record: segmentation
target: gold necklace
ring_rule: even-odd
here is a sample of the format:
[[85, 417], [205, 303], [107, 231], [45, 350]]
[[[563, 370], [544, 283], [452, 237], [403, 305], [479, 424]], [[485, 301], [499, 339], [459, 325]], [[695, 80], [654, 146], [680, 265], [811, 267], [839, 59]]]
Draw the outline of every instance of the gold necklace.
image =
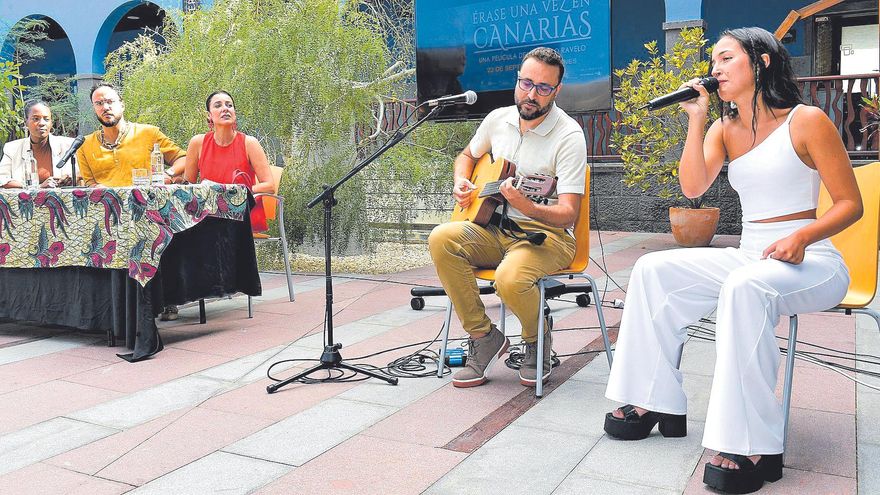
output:
[[125, 127], [119, 130], [116, 140], [112, 143], [108, 143], [105, 139], [104, 130], [102, 127], [100, 134], [100, 141], [102, 146], [108, 149], [112, 150], [116, 148], [120, 145], [121, 141], [128, 129], [128, 124], [126, 123]]

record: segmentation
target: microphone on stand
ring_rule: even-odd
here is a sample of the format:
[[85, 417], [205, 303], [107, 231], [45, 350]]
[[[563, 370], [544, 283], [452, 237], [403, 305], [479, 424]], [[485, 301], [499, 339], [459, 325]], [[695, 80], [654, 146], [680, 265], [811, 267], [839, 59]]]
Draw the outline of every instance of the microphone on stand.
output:
[[[691, 87], [686, 87], [656, 98], [651, 100], [639, 109], [657, 110], [668, 106], [674, 104], [686, 101], [695, 98], [699, 96], [699, 92]], [[710, 93], [717, 91], [719, 84], [717, 79], [713, 77], [706, 77], [697, 81]]]
[[428, 107], [444, 106], [461, 103], [472, 105], [477, 101], [477, 95], [473, 90], [469, 90], [461, 94], [441, 97], [436, 99], [426, 100]]
[[83, 145], [85, 139], [81, 134], [74, 139], [71, 146], [59, 160], [56, 164], [56, 168], [61, 169], [64, 165], [71, 157], [75, 155], [76, 151]]
[[71, 144], [71, 146], [59, 160], [56, 164], [56, 168], [61, 169], [68, 160], [71, 162], [71, 180], [70, 185], [64, 187], [77, 187], [76, 159], [75, 155], [77, 150], [83, 145], [85, 139], [82, 135], [78, 135]]

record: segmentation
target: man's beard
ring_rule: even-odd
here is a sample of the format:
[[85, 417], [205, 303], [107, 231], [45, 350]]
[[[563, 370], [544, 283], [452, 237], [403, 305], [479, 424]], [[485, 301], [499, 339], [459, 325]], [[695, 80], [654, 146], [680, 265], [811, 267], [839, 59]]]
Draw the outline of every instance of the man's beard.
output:
[[[520, 116], [523, 120], [530, 121], [541, 117], [547, 114], [552, 107], [553, 101], [549, 102], [547, 105], [542, 107], [537, 101], [526, 98], [516, 102], [516, 105]], [[530, 113], [523, 109], [523, 105], [527, 103], [534, 105], [537, 109]]]
[[121, 118], [115, 117], [111, 117], [109, 121], [110, 122], [105, 122], [102, 118], [98, 117], [100, 124], [107, 128], [112, 127], [119, 123], [120, 119]]

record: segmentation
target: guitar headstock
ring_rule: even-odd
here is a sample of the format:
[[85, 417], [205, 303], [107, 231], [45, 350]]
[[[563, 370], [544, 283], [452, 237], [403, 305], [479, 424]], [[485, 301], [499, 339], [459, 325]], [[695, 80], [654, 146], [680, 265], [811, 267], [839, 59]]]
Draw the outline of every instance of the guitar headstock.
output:
[[540, 174], [529, 175], [518, 177], [515, 183], [516, 188], [520, 190], [524, 195], [533, 201], [546, 204], [548, 197], [553, 195], [556, 189], [557, 179], [556, 177]]

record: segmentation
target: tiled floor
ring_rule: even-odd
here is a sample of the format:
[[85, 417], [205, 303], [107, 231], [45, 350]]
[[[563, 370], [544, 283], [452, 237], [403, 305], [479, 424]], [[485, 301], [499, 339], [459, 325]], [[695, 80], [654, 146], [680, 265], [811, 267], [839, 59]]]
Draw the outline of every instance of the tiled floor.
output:
[[[180, 320], [159, 325], [167, 348], [150, 361], [132, 364], [119, 360], [98, 336], [0, 321], [0, 493], [169, 493], [351, 494], [590, 493], [703, 493], [702, 466], [709, 455], [700, 444], [714, 361], [714, 344], [693, 338], [686, 344], [682, 367], [689, 404], [688, 437], [666, 440], [656, 434], [641, 442], [619, 442], [603, 435], [603, 415], [616, 405], [603, 397], [609, 367], [602, 352], [563, 358], [541, 400], [519, 384], [517, 373], [499, 364], [490, 372], [490, 383], [475, 389], [454, 389], [447, 378], [402, 378], [396, 387], [377, 381], [288, 385], [272, 395], [266, 393], [268, 366], [287, 359], [317, 359], [323, 347], [324, 278], [319, 275], [296, 275], [297, 302], [288, 303], [283, 275], [264, 274], [264, 296], [255, 299], [256, 317], [247, 319], [246, 297], [210, 302], [207, 325], [198, 325], [197, 307], [182, 308]], [[880, 493], [880, 393], [824, 368], [797, 361], [791, 431], [784, 479], [763, 488], [766, 493]], [[381, 277], [339, 277], [334, 280], [334, 336], [346, 358], [358, 363], [380, 366], [420, 348], [436, 337], [442, 323], [446, 298], [429, 298], [423, 311], [409, 309], [409, 284], [437, 284], [432, 267]], [[601, 249], [594, 234], [592, 259], [603, 261], [610, 278], [596, 265], [589, 269], [608, 301], [623, 297], [631, 266], [644, 252], [674, 247], [669, 235], [603, 232]], [[880, 333], [869, 318], [822, 314], [802, 316], [799, 340], [851, 352], [880, 356]], [[554, 350], [563, 355], [602, 348], [594, 306], [579, 309], [568, 296], [551, 304], [555, 321]], [[271, 371], [283, 378], [313, 363], [284, 361]], [[613, 336], [622, 312], [608, 305], [603, 310]], [[520, 324], [509, 316], [507, 332], [516, 343]], [[486, 296], [488, 311], [498, 318], [498, 299]], [[715, 246], [735, 245], [735, 237], [718, 237]], [[407, 344], [411, 346], [371, 357], [376, 352]], [[462, 336], [460, 326], [454, 322], [453, 336]], [[876, 387], [880, 380], [860, 377]]]

